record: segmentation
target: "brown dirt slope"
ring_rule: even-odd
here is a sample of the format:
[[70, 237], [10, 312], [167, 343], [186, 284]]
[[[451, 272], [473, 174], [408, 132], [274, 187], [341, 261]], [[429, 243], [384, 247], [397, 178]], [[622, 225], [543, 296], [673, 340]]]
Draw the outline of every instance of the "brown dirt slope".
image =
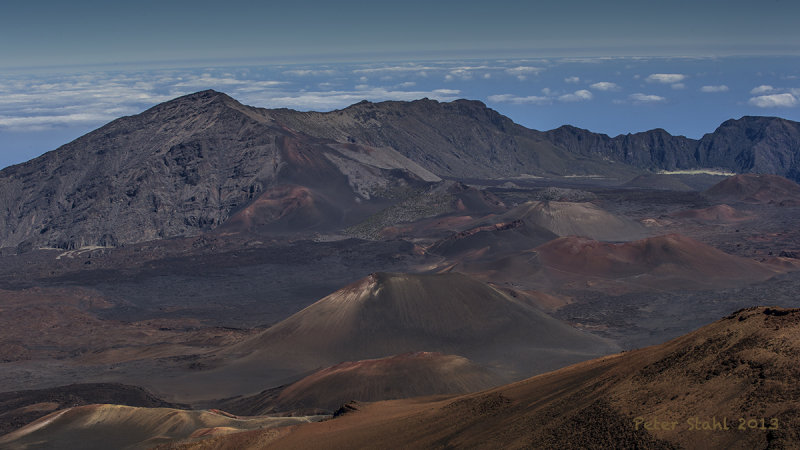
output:
[[67, 448], [94, 449], [145, 449], [161, 443], [183, 440], [196, 440], [244, 430], [280, 427], [317, 420], [322, 417], [263, 417], [241, 418], [217, 410], [191, 411], [168, 408], [144, 408], [105, 404], [96, 404], [71, 408], [50, 414], [22, 428], [0, 438], [0, 448], [11, 449], [63, 449]]
[[70, 407], [99, 403], [111, 403], [131, 406], [152, 407], [169, 407], [176, 408], [181, 406], [163, 401], [140, 387], [113, 383], [93, 383], [91, 384], [76, 384], [46, 389], [19, 391], [0, 393], [0, 435], [8, 433], [54, 411]]
[[293, 411], [303, 414], [322, 412], [332, 413], [348, 401], [375, 401], [444, 394], [453, 394], [475, 392], [494, 386], [495, 375], [478, 365], [460, 356], [428, 352], [417, 352], [376, 359], [342, 363], [318, 371], [282, 389], [270, 389], [255, 396], [237, 399], [224, 404], [219, 407], [236, 414], [251, 415]]
[[753, 260], [727, 254], [715, 248], [678, 234], [672, 234], [618, 244], [604, 243], [584, 238], [568, 237], [558, 239], [538, 247], [536, 251], [540, 261], [551, 272], [563, 272], [567, 274], [615, 279], [623, 278], [642, 283], [648, 283], [658, 280], [677, 280], [687, 287], [699, 285], [725, 285], [766, 280], [775, 275], [775, 271]]
[[[800, 443], [800, 360], [800, 310], [757, 307], [740, 311], [689, 334], [660, 345], [589, 361], [489, 391], [446, 399], [412, 399], [351, 406], [352, 411], [330, 421], [297, 427], [281, 438], [249, 443], [240, 448], [305, 448], [323, 445], [327, 448], [379, 448], [387, 446], [409, 448], [627, 448], [752, 449], [757, 448], [796, 448]], [[225, 449], [225, 438], [212, 442]]]
[[195, 374], [192, 378], [193, 385], [207, 379], [217, 389], [223, 386], [232, 390], [231, 395], [260, 391], [266, 386], [278, 386], [293, 375], [296, 379], [317, 369], [347, 361], [384, 357], [409, 352], [429, 351], [460, 355], [481, 364], [491, 365], [513, 379], [615, 351], [615, 345], [593, 335], [579, 331], [549, 316], [537, 308], [460, 273], [424, 274], [375, 273], [328, 296], [259, 334], [218, 354], [217, 369]]
[[527, 202], [513, 209], [500, 217], [506, 221], [520, 219], [528, 224], [537, 225], [554, 233], [559, 236], [577, 235], [604, 241], [625, 241], [643, 238], [647, 235], [646, 231], [640, 224], [612, 214], [589, 202], [557, 202], [546, 201], [542, 202]]
[[754, 219], [754, 216], [745, 213], [725, 204], [721, 204], [701, 209], [694, 209], [681, 211], [671, 214], [671, 217], [691, 219], [703, 223], [711, 223], [728, 224], [741, 222]]
[[[622, 243], [610, 243], [577, 236], [568, 236], [555, 239], [533, 249], [519, 248], [515, 251], [504, 254], [493, 253], [488, 249], [456, 254], [439, 265], [442, 271], [457, 270], [479, 279], [513, 288], [520, 294], [537, 292], [571, 296], [578, 292], [599, 292], [615, 295], [633, 292], [691, 290], [722, 289], [760, 282], [780, 274], [794, 270], [794, 266], [783, 261], [770, 264], [726, 253], [713, 247], [678, 234], [671, 234]], [[548, 308], [534, 298], [533, 303]]]
[[729, 202], [736, 201], [750, 203], [800, 205], [800, 185], [781, 176], [766, 174], [739, 174], [726, 179], [709, 188], [704, 194], [715, 201], [725, 201]]

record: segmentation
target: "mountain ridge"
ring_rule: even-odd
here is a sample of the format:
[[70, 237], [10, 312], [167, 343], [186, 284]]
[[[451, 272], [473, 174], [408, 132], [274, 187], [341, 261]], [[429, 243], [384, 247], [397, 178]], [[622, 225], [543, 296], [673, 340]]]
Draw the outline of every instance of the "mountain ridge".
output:
[[112, 246], [209, 232], [261, 198], [269, 207], [252, 209], [262, 217], [244, 221], [240, 229], [268, 231], [341, 229], [402, 199], [408, 189], [444, 178], [467, 180], [524, 177], [598, 176], [623, 182], [647, 171], [714, 167], [739, 172], [764, 172], [800, 179], [800, 123], [777, 118], [751, 117], [726, 121], [717, 130], [696, 141], [658, 129], [614, 138], [569, 126], [543, 132], [521, 126], [479, 101], [459, 100], [443, 103], [433, 100], [361, 102], [343, 109], [324, 113], [247, 107], [224, 93], [206, 90], [159, 104], [137, 115], [123, 117], [33, 160], [0, 170], [0, 247], [17, 247], [21, 251], [37, 247], [78, 248], [86, 246]]
[[[138, 115], [120, 118], [74, 141], [29, 162], [0, 171], [0, 246], [25, 249], [40, 246], [70, 249], [86, 246], [115, 246], [156, 239], [199, 234], [214, 229], [239, 210], [265, 195], [280, 201], [293, 186], [302, 186], [316, 202], [307, 215], [314, 219], [302, 220], [300, 229], [350, 224], [389, 205], [379, 199], [438, 178], [390, 149], [376, 149], [355, 145], [350, 148], [339, 148], [337, 143], [300, 134], [274, 123], [226, 95], [213, 91], [204, 91], [155, 106]], [[358, 211], [349, 218], [326, 220], [324, 210], [336, 214], [351, 209]], [[279, 219], [287, 215], [286, 207], [296, 208], [289, 197], [277, 211], [269, 210]], [[322, 220], [316, 216], [322, 210]]]

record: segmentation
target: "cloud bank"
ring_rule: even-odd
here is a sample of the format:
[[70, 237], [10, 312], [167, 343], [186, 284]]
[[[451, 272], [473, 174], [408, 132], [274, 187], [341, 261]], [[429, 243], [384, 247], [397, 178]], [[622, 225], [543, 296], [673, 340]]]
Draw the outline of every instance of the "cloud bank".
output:
[[597, 82], [590, 85], [591, 88], [600, 91], [617, 91], [621, 89], [616, 83], [604, 81], [602, 82]]
[[729, 91], [729, 90], [728, 86], [724, 85], [707, 85], [702, 87], [701, 86], [700, 91], [706, 93], [714, 93], [725, 92]]
[[542, 96], [518, 96], [511, 94], [499, 94], [497, 95], [491, 95], [487, 97], [487, 100], [492, 103], [509, 103], [519, 105], [527, 104], [540, 105], [547, 105], [552, 103], [552, 97]]
[[667, 99], [664, 97], [656, 95], [640, 93], [630, 94], [629, 99], [636, 104], [659, 103], [665, 102]]
[[592, 99], [593, 95], [590, 91], [586, 90], [578, 90], [573, 93], [565, 94], [558, 97], [559, 101], [566, 102], [572, 102], [587, 101]]
[[797, 97], [790, 93], [784, 93], [780, 94], [765, 95], [754, 97], [749, 100], [749, 104], [761, 108], [786, 108], [798, 106], [799, 102]]
[[648, 76], [646, 79], [647, 82], [654, 83], [671, 84], [678, 83], [686, 79], [686, 75], [673, 73], [656, 73]]

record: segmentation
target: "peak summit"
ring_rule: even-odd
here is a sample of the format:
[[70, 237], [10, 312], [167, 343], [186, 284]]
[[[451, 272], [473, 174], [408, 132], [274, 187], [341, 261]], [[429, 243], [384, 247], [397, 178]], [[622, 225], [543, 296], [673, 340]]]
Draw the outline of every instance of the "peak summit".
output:
[[195, 103], [199, 102], [204, 103], [219, 101], [230, 102], [238, 104], [236, 100], [224, 93], [210, 89], [184, 95], [164, 104], [176, 104]]

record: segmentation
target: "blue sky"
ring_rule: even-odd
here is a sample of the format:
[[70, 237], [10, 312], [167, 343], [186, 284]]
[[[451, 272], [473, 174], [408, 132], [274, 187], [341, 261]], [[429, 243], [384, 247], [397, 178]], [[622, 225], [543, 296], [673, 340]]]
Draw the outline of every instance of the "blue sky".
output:
[[566, 123], [613, 135], [662, 127], [672, 133], [698, 137], [727, 119], [750, 115], [776, 115], [800, 121], [800, 29], [795, 23], [800, 14], [799, 3], [781, 0], [754, 2], [708, 0], [700, 2], [638, 0], [609, 2], [567, 0], [558, 2], [481, 1], [397, 2], [362, 1], [228, 2], [207, 1], [71, 2], [6, 0], [0, 19], [0, 167], [20, 162], [55, 148], [119, 116], [133, 114], [180, 95], [211, 87], [253, 106], [322, 110], [341, 108], [361, 100], [408, 100], [425, 97], [446, 101], [458, 98], [477, 99], [526, 126], [546, 130]]

